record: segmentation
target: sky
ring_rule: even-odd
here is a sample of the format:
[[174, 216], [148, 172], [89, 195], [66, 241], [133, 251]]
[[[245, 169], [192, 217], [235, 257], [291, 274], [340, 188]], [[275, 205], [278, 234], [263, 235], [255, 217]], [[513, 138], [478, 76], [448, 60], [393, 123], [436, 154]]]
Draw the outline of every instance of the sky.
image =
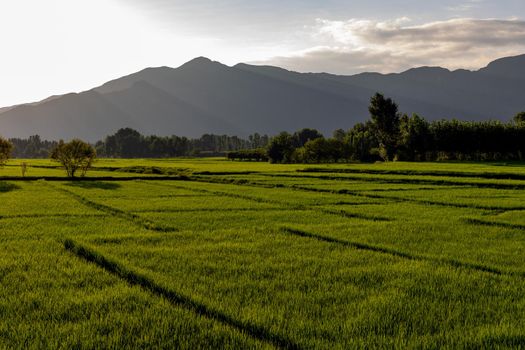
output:
[[355, 0], [125, 0], [0, 0], [0, 106], [38, 101], [52, 95], [83, 91], [124, 75], [149, 67], [164, 66], [176, 67], [200, 55], [230, 65], [242, 62], [256, 64], [274, 65], [301, 72], [326, 72], [338, 74], [353, 74], [365, 71], [398, 72], [417, 66], [440, 66], [452, 69], [478, 69], [500, 57], [525, 54], [525, 0], [425, 0]]

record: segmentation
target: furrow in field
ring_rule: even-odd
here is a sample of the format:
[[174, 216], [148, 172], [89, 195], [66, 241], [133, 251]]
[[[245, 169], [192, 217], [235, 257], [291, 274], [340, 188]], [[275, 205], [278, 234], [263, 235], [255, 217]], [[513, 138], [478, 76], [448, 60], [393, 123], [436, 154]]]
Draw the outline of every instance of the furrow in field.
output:
[[487, 226], [492, 226], [521, 230], [525, 230], [525, 225], [517, 224], [502, 222], [484, 220], [473, 218], [467, 218], [463, 220], [469, 224]]
[[[134, 213], [207, 213], [207, 212], [211, 213], [215, 212], [220, 213], [232, 212], [230, 213], [251, 212], [256, 212], [261, 211], [261, 208], [212, 208], [180, 209], [160, 208], [158, 209], [138, 209], [131, 211]], [[282, 211], [282, 208], [264, 208], [264, 212], [277, 211]], [[297, 210], [302, 210], [300, 209], [294, 209]]]
[[374, 182], [398, 184], [421, 184], [443, 186], [467, 186], [479, 188], [508, 189], [525, 189], [525, 184], [521, 183], [501, 183], [491, 182], [469, 181], [460, 181], [436, 179], [410, 178], [393, 178], [380, 175], [376, 175], [376, 177], [369, 177], [346, 175], [348, 176], [312, 175], [299, 175], [277, 174], [259, 174], [263, 176], [282, 178], [313, 179], [328, 180], [347, 180], [367, 182]]
[[477, 209], [484, 210], [499, 210], [504, 211], [521, 210], [525, 210], [525, 206], [515, 206], [503, 207], [495, 205], [494, 206], [460, 203], [456, 203], [437, 201], [422, 199], [411, 198], [395, 196], [381, 195], [366, 193], [362, 193], [357, 191], [347, 190], [338, 190], [334, 191], [328, 190], [310, 188], [298, 186], [292, 187], [299, 190], [318, 192], [325, 192], [346, 195], [356, 196], [374, 199], [384, 199], [404, 202], [408, 202], [426, 205], [432, 205], [448, 207]]
[[161, 226], [155, 223], [140, 216], [112, 207], [95, 202], [85, 197], [63, 188], [47, 183], [46, 184], [56, 190], [66, 194], [78, 201], [80, 203], [88, 207], [107, 213], [107, 214], [125, 219], [133, 223], [149, 230], [161, 232], [175, 232], [178, 230], [173, 227]]
[[312, 168], [308, 168], [304, 169], [298, 169], [297, 172], [304, 173], [338, 173], [363, 174], [386, 175], [426, 176], [458, 177], [491, 179], [508, 180], [525, 180], [525, 174], [511, 173], [507, 173], [503, 172], [499, 173], [495, 172], [464, 172], [440, 170], [427, 171], [419, 170], [394, 170], [360, 169], [334, 169]]
[[343, 210], [335, 210], [315, 208], [311, 208], [314, 210], [324, 213], [332, 215], [341, 216], [347, 218], [354, 219], [358, 219], [372, 221], [393, 221], [395, 220], [390, 218], [374, 215], [369, 215], [358, 213], [353, 213]]
[[[261, 182], [256, 180], [249, 180], [245, 178], [234, 178], [212, 177], [193, 176], [185, 181], [194, 181], [212, 183], [216, 183], [236, 185], [246, 185], [255, 184], [259, 187], [264, 188], [291, 188], [298, 185], [295, 184], [275, 183], [265, 181]], [[466, 186], [438, 186], [434, 185], [434, 187], [428, 187], [394, 188], [384, 188], [362, 189], [355, 189], [354, 192], [399, 192], [416, 191], [420, 190], [425, 191], [437, 191], [441, 190], [445, 187], [457, 189], [472, 189], [472, 186], [464, 185]], [[323, 179], [330, 182], [341, 181], [340, 179]], [[274, 175], [261, 173], [260, 176], [275, 177]], [[305, 183], [303, 182], [299, 185], [309, 185], [313, 187], [314, 183]], [[385, 182], [374, 182], [375, 184], [384, 185]], [[367, 183], [370, 181], [362, 181], [358, 180], [359, 183]], [[302, 176], [296, 179], [303, 179]], [[290, 178], [295, 178], [291, 174]]]
[[21, 214], [17, 215], [0, 215], [0, 220], [9, 219], [20, 219], [25, 218], [29, 219], [34, 218], [86, 218], [91, 218], [104, 217], [108, 214]]
[[[100, 181], [105, 181], [109, 182], [118, 181], [132, 181], [143, 180], [166, 181], [179, 181], [187, 179], [185, 176], [149, 176], [145, 175], [143, 176], [94, 176], [82, 178], [75, 178], [75, 181], [79, 182]], [[24, 177], [16, 176], [0, 176], [0, 181], [21, 182], [29, 182], [43, 180], [50, 182], [61, 182], [71, 180], [66, 177], [62, 176], [28, 176]]]
[[525, 273], [506, 272], [494, 267], [485, 265], [446, 258], [435, 258], [417, 254], [413, 254], [389, 248], [382, 247], [356, 242], [344, 240], [296, 229], [288, 227], [283, 227], [282, 231], [288, 234], [302, 237], [315, 239], [321, 241], [340, 245], [353, 248], [355, 249], [390, 255], [410, 260], [427, 261], [437, 263], [444, 264], [458, 268], [461, 268], [500, 275], [504, 275], [525, 277]]
[[288, 204], [279, 201], [273, 200], [257, 197], [244, 195], [213, 190], [202, 189], [194, 188], [188, 188], [188, 187], [171, 184], [167, 185], [165, 183], [145, 182], [146, 184], [156, 186], [166, 187], [174, 189], [178, 189], [189, 190], [198, 193], [212, 194], [213, 195], [232, 198], [243, 199], [256, 202], [263, 203], [271, 204], [280, 206], [284, 208], [299, 209], [307, 209], [307, 206], [301, 205], [292, 206]]
[[419, 199], [395, 196], [365, 193], [361, 191], [347, 190], [348, 189], [335, 190], [307, 187], [296, 185], [290, 185], [270, 186], [252, 181], [245, 181], [232, 183], [227, 181], [221, 181], [221, 179], [208, 179], [200, 178], [198, 179], [193, 179], [194, 181], [208, 183], [219, 183], [236, 185], [241, 186], [248, 186], [262, 188], [282, 188], [300, 191], [326, 193], [345, 195], [375, 199], [394, 201], [415, 203], [419, 204], [461, 208], [467, 208], [485, 210], [498, 210], [502, 211], [525, 210], [525, 206], [512, 206], [506, 207], [481, 205], [461, 203], [454, 203]]
[[[202, 189], [188, 188], [188, 187], [173, 185], [165, 185], [171, 188], [185, 189], [202, 193], [210, 193], [217, 196], [236, 198], [248, 200], [257, 202], [261, 202], [279, 205], [287, 209], [298, 210], [313, 210], [331, 215], [340, 216], [351, 219], [357, 219], [377, 222], [378, 221], [394, 221], [393, 219], [374, 215], [369, 215], [353, 213], [343, 210], [335, 210], [319, 208], [314, 206], [302, 205], [292, 205], [278, 201], [265, 199], [258, 197], [237, 194], [219, 191]], [[165, 184], [147, 183], [153, 185], [162, 186]]]
[[133, 286], [139, 286], [155, 295], [162, 297], [169, 301], [173, 305], [185, 308], [192, 311], [201, 316], [218, 321], [222, 323], [238, 330], [258, 340], [265, 342], [282, 349], [300, 349], [300, 346], [289, 339], [283, 336], [270, 332], [264, 328], [247, 322], [240, 321], [229, 315], [214, 309], [189, 297], [160, 285], [152, 279], [148, 277], [133, 271], [115, 260], [110, 260], [103, 255], [68, 238], [64, 243], [65, 249], [69, 251], [81, 259], [95, 264], [101, 268], [125, 281]]

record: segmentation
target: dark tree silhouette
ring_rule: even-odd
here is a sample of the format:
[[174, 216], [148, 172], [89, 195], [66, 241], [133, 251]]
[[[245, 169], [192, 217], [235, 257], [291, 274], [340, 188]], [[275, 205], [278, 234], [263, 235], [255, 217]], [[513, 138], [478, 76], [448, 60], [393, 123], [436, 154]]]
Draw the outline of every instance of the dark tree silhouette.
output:
[[292, 161], [292, 156], [295, 148], [294, 143], [294, 139], [288, 132], [282, 132], [275, 137], [271, 139], [267, 149], [267, 154], [270, 162], [275, 163], [288, 163]]
[[323, 138], [323, 136], [318, 130], [307, 128], [302, 129], [302, 130], [295, 132], [293, 136], [295, 145], [297, 147], [302, 147], [309, 141], [315, 140], [316, 139]]
[[308, 163], [316, 163], [337, 162], [345, 157], [344, 152], [344, 147], [343, 142], [339, 141], [335, 139], [327, 139], [323, 138], [317, 138], [314, 140], [308, 141], [304, 146], [304, 151], [301, 152], [303, 158], [302, 161]]
[[106, 139], [107, 148], [113, 153], [120, 157], [127, 158], [134, 158], [144, 156], [146, 149], [145, 145], [142, 141], [142, 135], [137, 131], [133, 129], [129, 128], [125, 128], [117, 131], [116, 135], [110, 136]]
[[399, 138], [400, 117], [398, 111], [398, 106], [391, 98], [385, 98], [381, 93], [376, 93], [371, 99], [369, 107], [369, 111], [376, 137], [379, 143], [380, 152], [380, 156], [386, 161], [392, 160], [394, 157]]
[[267, 162], [269, 160], [267, 156], [266, 149], [262, 148], [253, 149], [234, 151], [228, 153], [226, 157], [230, 160], [251, 161], [259, 161], [259, 162], [263, 161]]
[[367, 123], [359, 123], [349, 130], [345, 138], [345, 143], [349, 153], [348, 158], [355, 161], [363, 161], [368, 162], [380, 159], [373, 153], [377, 153], [378, 143], [373, 130], [372, 124], [369, 120]]
[[403, 160], [416, 161], [421, 161], [425, 160], [426, 153], [429, 149], [430, 145], [429, 143], [431, 139], [429, 123], [418, 115], [416, 113], [410, 117], [405, 115], [401, 118], [400, 123], [399, 159]]
[[514, 122], [518, 125], [525, 125], [525, 111], [523, 111], [515, 115], [514, 119], [513, 117]]
[[66, 144], [62, 139], [51, 153], [50, 157], [64, 166], [68, 177], [74, 178], [79, 170], [84, 177], [96, 158], [96, 151], [91, 145], [78, 139], [75, 139]]
[[5, 164], [9, 159], [11, 155], [12, 149], [13, 151], [13, 146], [11, 142], [0, 137], [0, 167], [4, 166]]

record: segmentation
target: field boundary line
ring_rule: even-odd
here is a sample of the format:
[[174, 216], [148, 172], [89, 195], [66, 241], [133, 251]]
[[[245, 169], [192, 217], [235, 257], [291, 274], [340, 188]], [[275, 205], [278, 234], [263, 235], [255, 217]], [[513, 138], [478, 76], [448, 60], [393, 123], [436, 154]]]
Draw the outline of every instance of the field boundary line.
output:
[[209, 307], [203, 303], [194, 300], [182, 294], [160, 285], [150, 278], [141, 274], [137, 273], [117, 262], [108, 258], [96, 251], [77, 243], [71, 239], [64, 240], [65, 249], [81, 259], [94, 264], [108, 272], [125, 281], [132, 286], [138, 286], [156, 295], [164, 298], [175, 306], [183, 307], [199, 315], [222, 323], [238, 330], [256, 339], [273, 345], [279, 348], [288, 349], [302, 349], [299, 345], [294, 343], [293, 341], [281, 335], [273, 333], [262, 327], [251, 323], [238, 320], [222, 312]]
[[[130, 213], [192, 213], [197, 212], [195, 213], [203, 212], [224, 213], [247, 212], [252, 212], [264, 210], [265, 211], [282, 211], [282, 208], [221, 208], [211, 208], [189, 209], [176, 209], [163, 208], [159, 209], [152, 209], [134, 210]], [[294, 209], [300, 211], [307, 211], [311, 209]]]
[[27, 214], [5, 215], [0, 215], [0, 220], [14, 219], [31, 218], [90, 218], [103, 217], [107, 217], [107, 213], [103, 214]]
[[[383, 221], [385, 222], [390, 221], [394, 221], [394, 219], [378, 216], [368, 215], [356, 213], [352, 213], [344, 210], [335, 210], [318, 208], [318, 207], [310, 205], [294, 205], [277, 201], [269, 200], [262, 198], [255, 197], [219, 191], [202, 189], [197, 189], [174, 185], [155, 184], [147, 182], [147, 184], [172, 188], [189, 190], [201, 193], [211, 193], [218, 196], [236, 198], [258, 202], [278, 205], [284, 208], [292, 210], [309, 210], [323, 213], [325, 214], [339, 216], [350, 219], [356, 219], [376, 222]], [[196, 181], [188, 180], [187, 182], [210, 183], [206, 181]]]
[[173, 227], [161, 226], [155, 223], [140, 216], [112, 207], [92, 201], [85, 197], [73, 192], [63, 188], [57, 187], [46, 182], [46, 185], [58, 191], [66, 194], [76, 200], [80, 203], [86, 206], [106, 213], [107, 214], [124, 219], [146, 229], [159, 232], [176, 232], [179, 230]]
[[[348, 195], [368, 198], [377, 199], [387, 199], [395, 201], [405, 202], [409, 202], [427, 205], [432, 205], [448, 207], [461, 208], [483, 210], [493, 211], [495, 210], [510, 211], [521, 210], [525, 210], [525, 206], [506, 207], [496, 206], [488, 206], [472, 204], [444, 202], [411, 198], [402, 197], [396, 196], [388, 196], [373, 194], [359, 192], [348, 190], [337, 190], [333, 191], [327, 190], [328, 192], [336, 194]], [[294, 187], [300, 190], [309, 191], [318, 191], [321, 189], [313, 189], [302, 187]]]
[[467, 223], [475, 225], [490, 226], [506, 228], [521, 230], [525, 230], [525, 225], [502, 222], [498, 222], [494, 221], [484, 220], [473, 218], [464, 218], [463, 221]]
[[110, 176], [92, 177], [80, 177], [71, 179], [67, 177], [53, 176], [28, 176], [24, 177], [18, 176], [0, 176], [0, 181], [19, 182], [41, 181], [42, 180], [50, 182], [81, 182], [104, 181], [108, 182], [117, 181], [129, 181], [144, 180], [167, 181], [183, 181], [187, 180], [187, 176], [162, 176], [137, 176], [115, 177]]
[[383, 175], [377, 175], [377, 178], [370, 178], [368, 179], [363, 177], [348, 175], [350, 176], [338, 176], [318, 175], [319, 176], [306, 175], [270, 174], [261, 173], [260, 176], [283, 178], [311, 179], [330, 180], [348, 180], [364, 182], [376, 182], [396, 184], [423, 184], [441, 186], [465, 186], [477, 188], [509, 189], [525, 189], [525, 184], [510, 184], [478, 182], [466, 182], [446, 180], [418, 179], [408, 179], [378, 178]]
[[351, 219], [357, 219], [378, 222], [390, 222], [395, 221], [395, 219], [379, 216], [362, 214], [358, 213], [352, 213], [345, 210], [337, 210], [318, 208], [312, 207], [312, 210], [324, 213], [333, 215], [340, 216]]
[[[166, 187], [168, 188], [186, 190], [192, 191], [198, 193], [204, 193], [233, 198], [243, 199], [260, 203], [264, 203], [277, 205], [284, 208], [288, 207], [294, 209], [304, 209], [307, 207], [303, 205], [291, 206], [285, 203], [273, 200], [257, 197], [249, 196], [238, 194], [223, 192], [214, 190], [210, 190], [197, 188], [190, 188], [182, 186], [171, 184], [167, 185], [163, 183], [159, 184], [150, 182], [143, 182], [146, 184], [154, 186]], [[202, 181], [188, 180], [183, 181], [186, 182], [200, 182]]]
[[394, 256], [410, 260], [431, 262], [448, 265], [456, 268], [460, 268], [498, 275], [504, 275], [525, 278], [525, 273], [517, 272], [506, 272], [494, 267], [447, 258], [433, 258], [428, 256], [417, 254], [412, 254], [397, 250], [363, 243], [349, 241], [305, 231], [285, 226], [281, 228], [281, 231], [287, 234], [307, 238], [315, 239], [319, 241], [350, 247], [355, 249]]
[[401, 175], [412, 176], [416, 175], [423, 176], [449, 177], [468, 178], [477, 178], [503, 180], [525, 180], [525, 174], [513, 173], [482, 172], [464, 172], [441, 170], [430, 171], [422, 170], [396, 170], [364, 169], [333, 169], [313, 168], [297, 169], [297, 173], [339, 173], [362, 174], [387, 175]]
[[425, 200], [395, 196], [387, 196], [383, 195], [366, 193], [362, 191], [354, 191], [346, 189], [334, 190], [306, 187], [295, 185], [288, 185], [270, 186], [251, 181], [235, 182], [227, 181], [223, 181], [220, 179], [208, 179], [201, 178], [197, 179], [190, 179], [182, 181], [184, 182], [194, 182], [211, 183], [232, 185], [262, 188], [287, 189], [306, 192], [310, 192], [329, 193], [339, 195], [347, 195], [357, 197], [388, 200], [394, 202], [408, 202], [427, 205], [432, 205], [448, 207], [473, 209], [493, 211], [496, 210], [507, 212], [508, 211], [525, 210], [525, 206], [504, 207], [498, 206], [487, 206], [468, 204], [444, 202]]

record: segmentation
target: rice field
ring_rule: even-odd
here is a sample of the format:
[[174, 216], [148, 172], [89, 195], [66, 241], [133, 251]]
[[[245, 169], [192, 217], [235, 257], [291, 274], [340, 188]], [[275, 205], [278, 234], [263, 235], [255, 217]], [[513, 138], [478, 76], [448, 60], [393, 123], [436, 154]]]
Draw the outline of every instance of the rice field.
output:
[[492, 163], [412, 163], [305, 165], [277, 165], [208, 159], [135, 160], [101, 160], [83, 181], [68, 181], [57, 165], [46, 161], [30, 161], [28, 175], [22, 179], [19, 167], [22, 161], [11, 161], [0, 173], [0, 349], [32, 348], [171, 348], [190, 349], [229, 348], [342, 349], [403, 348], [513, 348], [525, 348], [525, 165]]

